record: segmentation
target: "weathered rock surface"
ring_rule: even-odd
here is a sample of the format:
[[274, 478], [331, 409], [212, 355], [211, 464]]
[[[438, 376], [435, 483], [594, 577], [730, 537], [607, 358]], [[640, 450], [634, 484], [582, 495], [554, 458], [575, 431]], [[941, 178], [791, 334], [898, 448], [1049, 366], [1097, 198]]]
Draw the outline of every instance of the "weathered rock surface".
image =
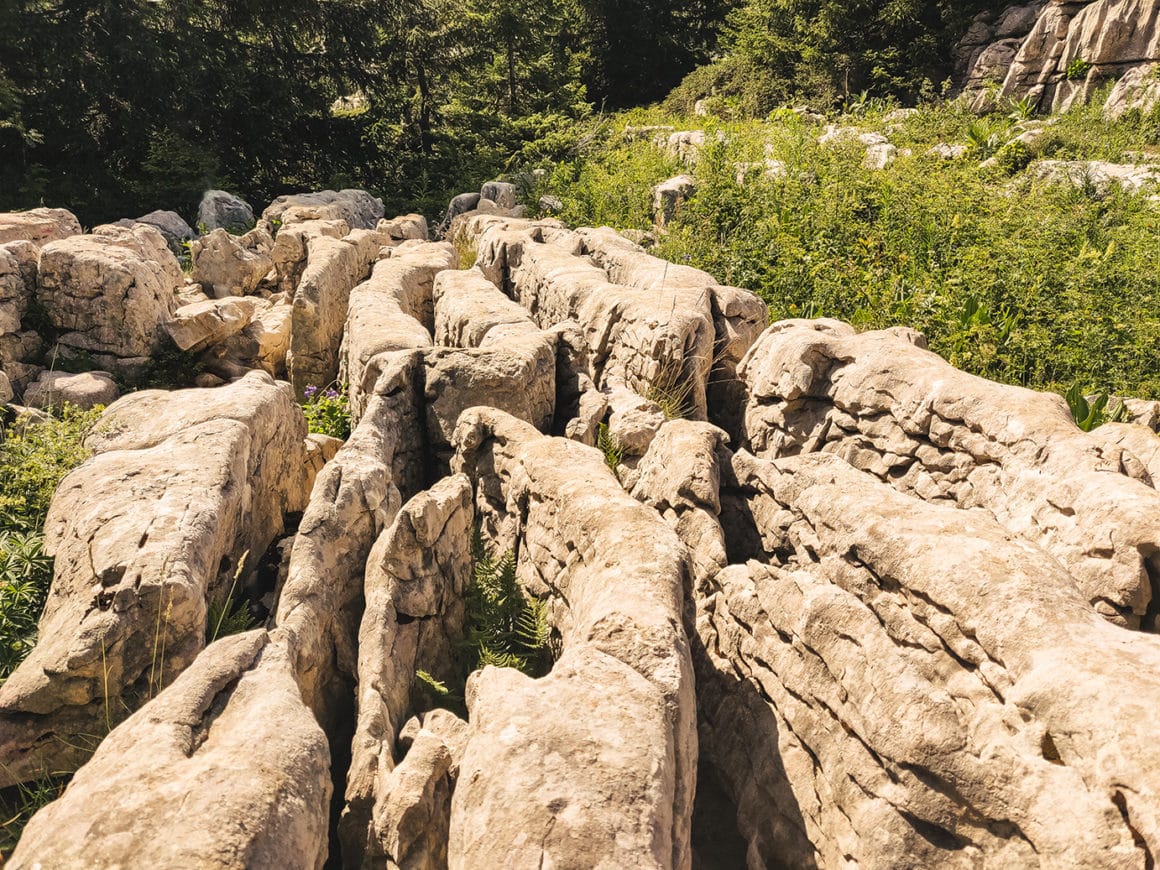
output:
[[395, 242], [401, 242], [409, 240], [416, 240], [427, 241], [429, 237], [428, 223], [424, 216], [414, 213], [390, 219], [381, 219], [376, 226], [376, 230], [380, 235], [385, 236]]
[[[358, 719], [346, 789], [346, 803], [340, 827], [346, 866], [432, 867], [446, 864], [451, 791], [454, 784], [452, 751], [433, 729], [432, 717], [456, 718], [442, 710], [428, 715], [420, 733], [405, 752], [395, 748], [411, 711], [413, 687], [418, 670], [444, 681], [456, 677], [457, 644], [464, 630], [463, 595], [471, 576], [472, 488], [467, 477], [458, 474], [415, 496], [403, 506], [390, 527], [381, 535], [368, 559], [365, 584], [366, 607], [360, 629]], [[465, 731], [464, 722], [453, 726], [454, 731]]]
[[98, 227], [92, 235], [74, 236], [45, 245], [40, 256], [37, 299], [56, 329], [60, 330], [59, 345], [71, 352], [88, 354], [99, 363], [115, 369], [129, 369], [143, 364], [160, 345], [165, 334], [163, 324], [176, 307], [175, 289], [182, 281], [179, 265], [158, 230], [138, 224], [132, 228]]
[[106, 737], [90, 761], [78, 772], [62, 797], [37, 815], [27, 827], [7, 866], [12, 868], [153, 867], [284, 867], [321, 868], [326, 860], [328, 806], [331, 794], [330, 757], [325, 735], [301, 700], [291, 655], [261, 630], [222, 639], [209, 648], [168, 688]]
[[262, 219], [267, 222], [278, 221], [284, 226], [311, 220], [342, 220], [352, 229], [374, 229], [384, 214], [382, 201], [363, 190], [345, 189], [341, 191], [326, 190], [317, 192], [287, 195], [276, 198], [262, 213]]
[[110, 406], [86, 443], [95, 456], [65, 478], [53, 500], [45, 526], [46, 550], [55, 556], [55, 572], [40, 626], [40, 643], [0, 689], [0, 785], [38, 777], [46, 770], [70, 770], [86, 755], [86, 740], [161, 690], [189, 665], [205, 644], [207, 601], [225, 596], [244, 559], [252, 567], [281, 529], [285, 512], [301, 510], [304, 503], [305, 423], [286, 386], [277, 386], [268, 375], [254, 373], [223, 389], [135, 393]]
[[665, 228], [677, 215], [681, 207], [687, 199], [694, 195], [697, 189], [697, 182], [691, 175], [682, 174], [655, 185], [652, 189], [652, 210], [654, 226], [659, 229]]
[[135, 224], [145, 224], [158, 230], [165, 239], [170, 249], [175, 255], [180, 256], [183, 252], [183, 244], [197, 237], [197, 233], [176, 212], [164, 210], [156, 210], [138, 218], [119, 221], [117, 225], [130, 227]]
[[1115, 118], [1134, 105], [1145, 107], [1154, 103], [1157, 91], [1146, 81], [1151, 69], [1160, 59], [1160, 5], [1151, 0], [1054, 0], [1008, 8], [993, 26], [981, 15], [961, 42], [957, 52], [960, 77], [976, 111], [987, 111], [996, 105], [990, 89], [1001, 84], [995, 97], [1000, 101], [1028, 99], [1042, 111], [1064, 111], [1077, 103], [1089, 101], [1110, 81], [1117, 83], [1104, 108]]
[[120, 395], [118, 388], [112, 377], [107, 372], [90, 372], [77, 374], [49, 371], [44, 371], [24, 390], [23, 401], [26, 406], [37, 408], [61, 408], [66, 404], [86, 409], [99, 405], [111, 405]]
[[150, 866], [285, 867], [322, 868], [327, 856], [332, 757], [350, 745], [349, 719], [357, 658], [356, 644], [364, 565], [375, 539], [392, 520], [403, 499], [389, 472], [394, 449], [418, 437], [411, 383], [418, 368], [412, 359], [385, 372], [360, 426], [319, 477], [299, 528], [273, 628], [227, 638], [209, 647], [177, 681], [110, 734], [58, 801], [26, 830], [10, 866], [82, 867], [145, 863]]
[[1110, 163], [1105, 161], [1059, 160], [1040, 160], [1033, 164], [1029, 173], [1032, 178], [1054, 184], [1065, 184], [1091, 190], [1096, 196], [1108, 196], [1116, 186], [1132, 193], [1156, 186], [1160, 181], [1160, 168], [1147, 165]]
[[482, 866], [689, 867], [689, 828], [696, 767], [695, 707], [689, 651], [680, 617], [688, 568], [677, 538], [658, 517], [622, 492], [594, 449], [563, 439], [542, 437], [530, 426], [492, 409], [478, 409], [465, 414], [456, 433], [456, 466], [477, 481], [477, 503], [485, 528], [518, 552], [518, 576], [533, 595], [553, 595], [553, 621], [562, 634], [562, 653], [548, 676], [533, 680], [511, 669], [483, 668], [468, 685], [468, 738], [452, 800], [448, 867], [459, 868]]
[[253, 319], [260, 305], [258, 300], [228, 296], [199, 303], [194, 303], [177, 308], [165, 322], [165, 329], [180, 350], [197, 351], [222, 341], [234, 334], [242, 331]]
[[287, 367], [296, 392], [301, 398], [307, 386], [326, 387], [335, 381], [339, 370], [339, 353], [352, 289], [366, 277], [380, 249], [380, 238], [375, 232], [355, 230], [340, 240], [326, 235], [315, 235], [307, 239], [308, 256], [306, 266], [293, 297], [293, 313]]
[[239, 234], [249, 231], [255, 224], [253, 208], [239, 197], [222, 190], [207, 190], [200, 201], [197, 219], [199, 231], [208, 233], [218, 229], [223, 229], [230, 233]]
[[921, 346], [921, 335], [900, 329], [856, 335], [850, 327], [831, 321], [786, 321], [768, 328], [740, 366], [750, 394], [745, 413], [745, 440], [760, 457], [774, 458], [818, 451], [837, 453], [855, 466], [923, 499], [986, 509], [1005, 527], [1035, 543], [1065, 566], [1090, 602], [1104, 615], [1130, 627], [1153, 621], [1154, 579], [1160, 576], [1160, 500], [1135, 456], [1102, 445], [1076, 428], [1061, 397], [998, 384], [960, 372]]
[[78, 220], [72, 213], [64, 209], [36, 208], [28, 211], [0, 213], [0, 245], [15, 241], [29, 241], [39, 246], [80, 234], [82, 230]]
[[191, 244], [192, 278], [219, 299], [231, 296], [245, 296], [255, 292], [260, 283], [273, 268], [272, 250], [275, 242], [265, 230], [255, 229], [237, 237], [222, 229], [216, 229]]
[[351, 289], [342, 347], [342, 371], [347, 384], [350, 408], [355, 421], [359, 418], [381, 370], [378, 358], [383, 353], [431, 346], [432, 342], [433, 318], [432, 287], [436, 273], [456, 266], [455, 249], [448, 243], [407, 243], [396, 249], [392, 257], [376, 262], [369, 278]]
[[720, 571], [698, 609], [698, 628], [707, 668], [699, 670], [705, 751], [734, 797], [751, 859], [828, 866], [843, 861], [915, 866], [1043, 866], [1142, 865], [1157, 843], [1153, 750], [1140, 707], [1160, 689], [1155, 677], [1156, 641], [1098, 620], [1059, 565], [982, 514], [925, 504], [855, 471], [835, 456], [805, 456], [766, 463], [738, 455], [727, 472], [745, 508], [740, 516], [759, 536], [753, 560]]
[[36, 374], [34, 364], [40, 357], [44, 342], [36, 332], [25, 327], [24, 318], [30, 303], [35, 297], [39, 249], [32, 241], [19, 240], [0, 245], [0, 365], [17, 388], [23, 388]]

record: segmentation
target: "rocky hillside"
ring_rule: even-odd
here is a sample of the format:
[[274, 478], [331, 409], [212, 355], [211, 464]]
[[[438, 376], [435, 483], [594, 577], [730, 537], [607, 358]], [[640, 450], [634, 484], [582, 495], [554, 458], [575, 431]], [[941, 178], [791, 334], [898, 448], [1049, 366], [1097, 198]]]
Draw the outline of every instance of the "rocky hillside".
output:
[[[649, 253], [616, 231], [521, 217], [512, 186], [496, 182], [454, 201], [433, 242], [422, 216], [383, 219], [381, 203], [360, 190], [284, 196], [259, 215], [220, 191], [203, 200], [203, 236], [158, 215], [85, 233], [67, 211], [47, 210], [0, 215], [6, 402], [110, 404], [84, 441], [90, 455], [56, 489], [43, 528], [55, 566], [35, 648], [0, 686], [0, 785], [9, 804], [46, 780], [69, 783], [29, 821], [6, 867], [523, 867], [1151, 866], [1160, 847], [1160, 640], [1156, 637], [1160, 565], [1160, 412], [1148, 402], [1130, 406], [1138, 421], [1080, 431], [1060, 396], [995, 383], [954, 369], [906, 327], [860, 332], [835, 319], [769, 321], [758, 296]], [[333, 384], [349, 410], [348, 438], [309, 434], [302, 406]], [[191, 388], [131, 390], [168, 353], [171, 342]], [[220, 630], [234, 601], [262, 622], [232, 635]], [[104, 371], [66, 375], [55, 362], [80, 360]], [[11, 428], [47, 425], [13, 405]], [[188, 272], [170, 249], [190, 236]]]
[[1030, 4], [1007, 6], [1001, 13], [981, 12], [958, 46], [957, 57], [960, 73], [965, 72], [966, 89], [978, 110], [994, 106], [997, 100], [1025, 100], [1044, 111], [1064, 111], [1079, 102], [1087, 102], [1111, 84], [1115, 86], [1106, 98], [1109, 111], [1120, 114], [1130, 108], [1151, 109], [1160, 98], [1160, 5], [1152, 0], [1035, 0]]

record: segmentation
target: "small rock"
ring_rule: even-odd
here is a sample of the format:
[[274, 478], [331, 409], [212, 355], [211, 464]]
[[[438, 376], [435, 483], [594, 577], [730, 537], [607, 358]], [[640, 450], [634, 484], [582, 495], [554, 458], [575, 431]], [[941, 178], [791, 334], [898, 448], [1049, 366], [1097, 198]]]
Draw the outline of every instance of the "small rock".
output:
[[505, 182], [494, 181], [485, 183], [481, 189], [481, 199], [491, 199], [500, 209], [509, 210], [516, 208], [518, 198], [515, 185]]
[[87, 409], [100, 405], [109, 405], [119, 397], [119, 391], [110, 374], [103, 372], [92, 372], [73, 374], [62, 372], [44, 371], [37, 380], [26, 388], [23, 401], [27, 406], [37, 408], [58, 408], [68, 404]]
[[259, 306], [259, 301], [251, 298], [230, 297], [182, 306], [165, 322], [165, 329], [178, 347], [184, 351], [197, 351], [222, 341], [245, 328], [254, 317]]

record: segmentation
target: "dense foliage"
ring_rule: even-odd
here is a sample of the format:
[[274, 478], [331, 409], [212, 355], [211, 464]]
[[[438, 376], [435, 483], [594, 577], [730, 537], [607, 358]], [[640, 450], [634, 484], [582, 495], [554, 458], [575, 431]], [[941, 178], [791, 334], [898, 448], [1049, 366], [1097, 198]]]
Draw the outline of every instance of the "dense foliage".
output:
[[418, 2], [222, 0], [132, 0], [86, 3], [69, 0], [0, 0], [0, 168], [0, 209], [65, 204], [89, 224], [171, 207], [191, 219], [201, 192], [212, 185], [237, 190], [259, 205], [284, 192], [355, 185], [375, 190], [396, 207], [437, 209], [450, 193], [495, 176], [517, 155], [558, 151], [569, 122], [590, 112], [590, 100], [625, 105], [661, 96], [705, 55], [720, 17], [715, 0], [679, 6], [636, 0], [627, 5], [596, 0], [422, 0]]
[[[902, 323], [925, 332], [933, 349], [966, 370], [1003, 381], [1065, 392], [1078, 382], [1083, 390], [1160, 399], [1160, 211], [1148, 195], [1036, 180], [1023, 159], [983, 167], [983, 157], [1002, 154], [1026, 122], [1001, 114], [979, 121], [957, 105], [945, 103], [887, 122], [888, 106], [870, 106], [860, 115], [839, 119], [867, 130], [889, 129], [901, 157], [884, 171], [864, 167], [864, 147], [855, 140], [833, 148], [819, 145], [820, 128], [789, 111], [764, 122], [727, 122], [638, 111], [589, 126], [584, 153], [554, 164], [539, 192], [560, 197], [566, 222], [650, 229], [650, 186], [687, 168], [649, 142], [624, 137], [624, 126], [657, 123], [706, 128], [709, 142], [696, 169], [699, 191], [683, 205], [658, 246], [658, 255], [703, 268], [725, 282], [755, 290], [771, 304], [771, 317], [832, 316], [867, 329]], [[1160, 148], [1160, 116], [1133, 115], [1117, 123], [1104, 122], [1097, 109], [1079, 109], [1043, 127], [1031, 158], [1123, 159], [1127, 152]], [[936, 143], [963, 143], [971, 148], [965, 160], [943, 160], [925, 153]], [[783, 172], [767, 177], [760, 166], [766, 159], [782, 161]], [[739, 164], [759, 165], [741, 174]]]
[[714, 92], [742, 111], [763, 114], [777, 102], [802, 96], [826, 102], [862, 89], [911, 97], [950, 74], [950, 47], [980, 3], [862, 0], [848, 5], [828, 0], [691, 0], [677, 4], [646, 0], [450, 0], [374, 3], [369, 0], [120, 0], [0, 0], [0, 210], [45, 204], [69, 206], [89, 225], [162, 208], [176, 209], [191, 221], [201, 192], [212, 186], [236, 190], [260, 206], [282, 192], [354, 185], [375, 191], [394, 210], [418, 208], [432, 215], [454, 194], [529, 159], [558, 158], [571, 149], [570, 124], [591, 113], [656, 101], [692, 72], [673, 100], [682, 105]]
[[0, 683], [26, 657], [35, 642], [37, 625], [52, 576], [52, 560], [44, 552], [43, 524], [52, 495], [62, 478], [88, 455], [81, 441], [99, 415], [99, 409], [85, 412], [67, 405], [58, 415], [36, 425], [10, 425], [0, 433]]
[[742, 0], [729, 12], [718, 60], [694, 71], [669, 98], [671, 108], [690, 112], [696, 99], [715, 97], [718, 110], [727, 106], [740, 115], [761, 116], [783, 103], [805, 99], [825, 108], [862, 92], [900, 97], [910, 101], [935, 92], [950, 75], [952, 48], [965, 32], [974, 14], [994, 5], [983, 0], [964, 2], [913, 0]]

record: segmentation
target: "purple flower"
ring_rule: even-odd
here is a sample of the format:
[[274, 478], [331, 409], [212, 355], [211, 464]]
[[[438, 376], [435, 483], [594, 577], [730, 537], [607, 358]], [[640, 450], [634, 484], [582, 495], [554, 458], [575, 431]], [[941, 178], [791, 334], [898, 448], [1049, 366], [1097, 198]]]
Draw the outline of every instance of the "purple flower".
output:
[[312, 399], [318, 392], [318, 387], [314, 386], [307, 386], [304, 390], [304, 394], [307, 399]]
[[323, 394], [324, 397], [330, 399], [334, 399], [338, 398], [339, 394], [337, 390], [333, 388], [328, 388]]

